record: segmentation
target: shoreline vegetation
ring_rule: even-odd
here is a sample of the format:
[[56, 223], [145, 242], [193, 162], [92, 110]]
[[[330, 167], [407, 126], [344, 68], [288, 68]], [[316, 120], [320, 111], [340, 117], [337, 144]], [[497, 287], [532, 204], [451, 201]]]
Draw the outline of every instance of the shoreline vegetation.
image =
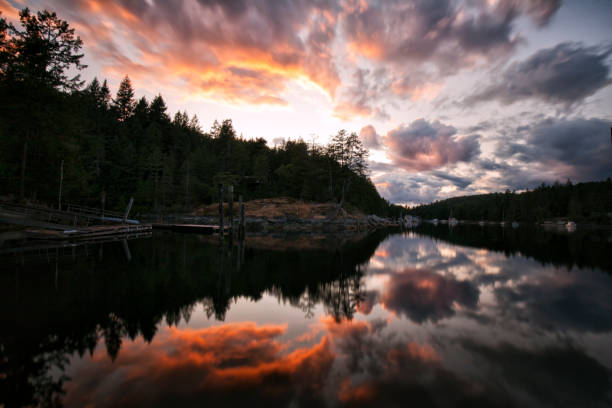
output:
[[[301, 140], [280, 139], [271, 147], [263, 137], [245, 139], [234, 127], [231, 119], [214, 122], [208, 131], [204, 130], [196, 116], [180, 111], [171, 116], [161, 93], [149, 101], [144, 97], [137, 99], [129, 76], [124, 76], [114, 97], [107, 81], [95, 78], [86, 85], [78, 75], [70, 79], [67, 73], [87, 68], [81, 63], [83, 43], [68, 23], [49, 10], [35, 13], [26, 8], [20, 12], [20, 27], [15, 27], [0, 16], [0, 190], [6, 197], [21, 203], [40, 203], [60, 208], [67, 203], [122, 212], [133, 196], [134, 200], [133, 213], [165, 214], [191, 211], [204, 205], [218, 203], [218, 185], [234, 187], [234, 202], [242, 195], [244, 201], [284, 197], [313, 202], [334, 203], [339, 214], [350, 208], [380, 216], [399, 216], [402, 207], [393, 205], [380, 196], [370, 178], [367, 163], [368, 152], [356, 133], [342, 130], [331, 136], [328, 145], [319, 145]], [[54, 35], [41, 35], [50, 29]]]
[[505, 222], [509, 224], [513, 222], [524, 223], [550, 225], [571, 221], [579, 224], [602, 225], [612, 225], [612, 180], [609, 176], [605, 181], [597, 181], [573, 184], [570, 180], [563, 184], [556, 182], [551, 185], [542, 184], [533, 190], [518, 193], [508, 190], [503, 193], [495, 193], [456, 197], [417, 206], [407, 210], [408, 214], [425, 219], [433, 219], [446, 220], [452, 217], [459, 220], [477, 223], [494, 223]]

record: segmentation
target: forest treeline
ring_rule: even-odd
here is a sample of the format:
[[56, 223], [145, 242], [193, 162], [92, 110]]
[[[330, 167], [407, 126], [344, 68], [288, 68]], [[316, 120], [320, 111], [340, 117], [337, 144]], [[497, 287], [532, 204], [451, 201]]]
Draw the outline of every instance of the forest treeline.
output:
[[612, 181], [609, 177], [606, 181], [571, 184], [569, 180], [564, 184], [557, 182], [551, 185], [542, 184], [536, 189], [520, 193], [510, 192], [467, 196], [452, 198], [414, 207], [407, 211], [412, 215], [420, 216], [425, 219], [445, 219], [452, 215], [455, 219], [466, 220], [540, 222], [557, 218], [566, 218], [580, 222], [612, 223]]
[[86, 68], [81, 62], [82, 42], [73, 29], [53, 12], [45, 11], [33, 13], [27, 8], [20, 12], [20, 27], [15, 27], [0, 16], [0, 193], [20, 200], [57, 205], [59, 197], [60, 174], [63, 167], [62, 201], [98, 207], [104, 199], [107, 209], [123, 209], [130, 197], [134, 197], [136, 211], [160, 213], [174, 211], [187, 211], [196, 206], [218, 200], [218, 184], [233, 185], [236, 196], [243, 195], [245, 200], [281, 196], [320, 202], [336, 202], [341, 207], [358, 209], [367, 213], [386, 215], [400, 210], [381, 197], [368, 176], [367, 151], [355, 133], [340, 130], [326, 147], [310, 144], [301, 140], [284, 142], [281, 146], [269, 147], [263, 138], [252, 140], [238, 137], [230, 119], [215, 123], [205, 132], [196, 117], [180, 111], [171, 116], [161, 93], [151, 100], [135, 98], [135, 91], [127, 75], [114, 95], [106, 80], [95, 79], [86, 84], [74, 73]]

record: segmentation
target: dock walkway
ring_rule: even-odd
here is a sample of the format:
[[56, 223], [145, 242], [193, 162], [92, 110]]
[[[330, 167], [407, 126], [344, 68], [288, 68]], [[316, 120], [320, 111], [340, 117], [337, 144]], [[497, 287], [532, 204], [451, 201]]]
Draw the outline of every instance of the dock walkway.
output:
[[59, 230], [41, 229], [30, 229], [25, 231], [28, 238], [42, 240], [74, 240], [89, 239], [102, 236], [115, 235], [130, 234], [150, 232], [153, 227], [149, 224], [141, 225], [106, 225], [86, 227], [79, 227], [72, 229]]
[[[152, 229], [169, 230], [179, 232], [188, 232], [204, 234], [209, 234], [218, 233], [220, 228], [218, 225], [212, 225], [190, 224], [152, 224]], [[226, 232], [230, 229], [228, 227], [224, 227], [222, 231]]]

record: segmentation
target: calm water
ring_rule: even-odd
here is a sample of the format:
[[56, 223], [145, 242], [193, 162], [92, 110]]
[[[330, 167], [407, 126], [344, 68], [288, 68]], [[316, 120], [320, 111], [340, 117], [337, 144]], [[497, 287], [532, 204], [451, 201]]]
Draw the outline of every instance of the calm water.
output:
[[555, 233], [534, 229], [426, 226], [407, 233], [381, 233], [349, 240], [332, 237], [259, 237], [220, 246], [216, 238], [166, 233], [129, 241], [0, 254], [0, 407], [31, 405], [98, 406], [477, 406], [610, 406], [612, 402], [612, 236], [610, 231]]

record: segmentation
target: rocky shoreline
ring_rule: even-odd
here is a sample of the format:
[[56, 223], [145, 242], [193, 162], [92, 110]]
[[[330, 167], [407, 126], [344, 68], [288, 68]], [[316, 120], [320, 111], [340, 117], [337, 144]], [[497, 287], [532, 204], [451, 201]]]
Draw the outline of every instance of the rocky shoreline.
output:
[[[310, 218], [286, 217], [245, 217], [245, 228], [246, 232], [257, 233], [280, 232], [308, 232], [312, 231], [319, 232], [359, 232], [388, 227], [399, 227], [401, 223], [385, 218], [379, 217], [375, 215], [361, 217], [329, 218], [320, 217]], [[219, 225], [219, 217], [184, 215], [169, 215], [161, 218], [144, 216], [140, 219], [145, 222], [152, 220], [163, 223], [176, 223], [210, 225]], [[234, 217], [233, 227], [238, 229], [238, 220]], [[225, 226], [228, 222], [226, 217]]]

